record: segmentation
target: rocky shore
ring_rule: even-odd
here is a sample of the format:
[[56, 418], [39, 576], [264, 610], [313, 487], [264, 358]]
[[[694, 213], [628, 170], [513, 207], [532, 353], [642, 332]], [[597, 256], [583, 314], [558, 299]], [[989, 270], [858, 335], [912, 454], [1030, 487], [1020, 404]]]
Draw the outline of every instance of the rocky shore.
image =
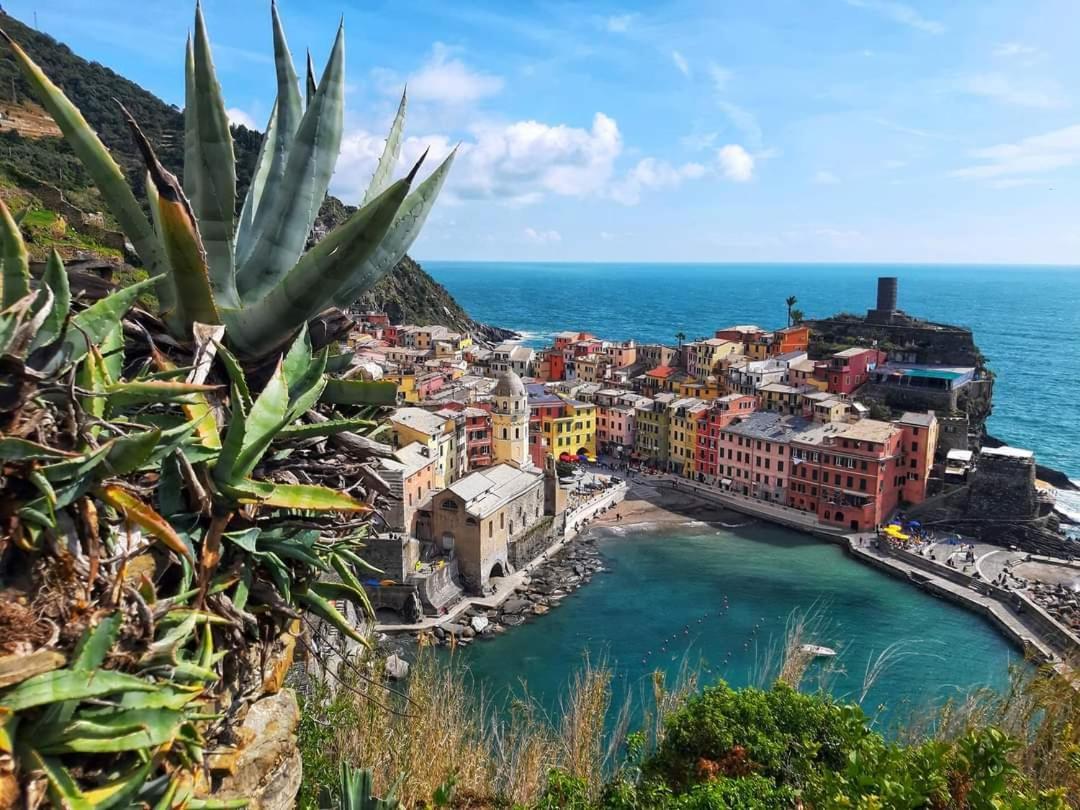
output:
[[578, 588], [590, 582], [595, 575], [605, 570], [596, 542], [596, 535], [586, 534], [571, 541], [548, 560], [537, 566], [500, 606], [487, 608], [474, 605], [462, 612], [455, 620], [428, 631], [436, 645], [467, 645], [478, 639], [497, 635], [512, 627], [520, 626], [533, 617], [541, 616], [558, 606], [563, 599]]

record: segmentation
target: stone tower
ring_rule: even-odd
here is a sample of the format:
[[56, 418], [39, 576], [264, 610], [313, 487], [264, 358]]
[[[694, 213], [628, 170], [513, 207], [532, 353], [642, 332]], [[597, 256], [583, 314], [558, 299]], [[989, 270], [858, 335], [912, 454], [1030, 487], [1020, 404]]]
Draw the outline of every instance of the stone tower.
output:
[[493, 438], [493, 454], [495, 463], [508, 463], [520, 468], [531, 467], [529, 447], [529, 413], [526, 389], [520, 377], [513, 370], [507, 370], [499, 379], [493, 391], [494, 403], [492, 414]]

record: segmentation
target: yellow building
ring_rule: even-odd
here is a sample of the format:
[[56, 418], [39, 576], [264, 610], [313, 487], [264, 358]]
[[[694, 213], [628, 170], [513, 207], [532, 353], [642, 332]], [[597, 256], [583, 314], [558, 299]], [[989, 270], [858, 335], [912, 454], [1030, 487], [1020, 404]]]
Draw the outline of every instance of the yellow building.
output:
[[596, 431], [597, 427], [596, 415], [597, 411], [595, 404], [565, 398], [560, 417], [544, 415], [540, 428], [546, 440], [545, 445], [551, 455], [558, 459], [561, 454], [566, 453], [577, 455], [583, 451], [588, 457], [595, 457], [597, 449]]
[[678, 385], [677, 393], [680, 398], [695, 398], [710, 401], [718, 398], [726, 394], [725, 388], [717, 377], [711, 376], [703, 380], [687, 381], [683, 382]]
[[670, 408], [669, 437], [669, 452], [668, 465], [670, 471], [691, 479], [694, 474], [694, 462], [696, 450], [698, 417], [709, 406], [704, 401], [694, 398], [685, 398], [673, 402]]
[[458, 478], [463, 472], [460, 459], [464, 452], [459, 442], [456, 420], [449, 416], [414, 407], [406, 407], [397, 409], [389, 419], [397, 447], [405, 447], [416, 441], [437, 461], [433, 482], [435, 489], [442, 489]]

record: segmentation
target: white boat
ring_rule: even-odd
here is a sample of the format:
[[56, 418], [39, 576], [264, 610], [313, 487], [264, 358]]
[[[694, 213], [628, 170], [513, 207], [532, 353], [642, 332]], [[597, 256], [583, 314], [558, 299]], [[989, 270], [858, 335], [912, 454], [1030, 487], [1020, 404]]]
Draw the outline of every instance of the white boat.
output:
[[808, 644], [803, 644], [800, 648], [801, 652], [817, 657], [833, 657], [837, 654], [835, 650], [831, 648], [823, 646]]

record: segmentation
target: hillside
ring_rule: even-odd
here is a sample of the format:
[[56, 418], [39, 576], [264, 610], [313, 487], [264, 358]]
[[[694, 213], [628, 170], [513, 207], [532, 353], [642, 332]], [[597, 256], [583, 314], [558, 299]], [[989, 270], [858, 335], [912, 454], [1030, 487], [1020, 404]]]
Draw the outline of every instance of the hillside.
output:
[[[46, 114], [36, 103], [9, 50], [0, 47], [0, 195], [15, 210], [31, 209], [23, 225], [33, 260], [42, 261], [50, 248], [56, 247], [66, 259], [104, 258], [118, 262], [123, 255], [123, 241], [109, 217], [98, 214], [104, 209], [96, 189]], [[140, 197], [145, 170], [115, 101], [132, 111], [168, 169], [182, 175], [183, 112], [106, 67], [81, 58], [67, 46], [0, 11], [0, 26], [26, 49], [57, 85], [76, 103], [128, 176]], [[442, 325], [485, 333], [492, 339], [500, 339], [510, 333], [474, 323], [448, 292], [408, 256], [359, 303], [359, 309], [385, 308], [395, 321]], [[239, 200], [247, 190], [262, 134], [240, 126], [233, 128]], [[337, 224], [353, 209], [333, 197], [326, 198], [316, 230]], [[177, 53], [176, 70], [182, 70], [182, 53]]]

